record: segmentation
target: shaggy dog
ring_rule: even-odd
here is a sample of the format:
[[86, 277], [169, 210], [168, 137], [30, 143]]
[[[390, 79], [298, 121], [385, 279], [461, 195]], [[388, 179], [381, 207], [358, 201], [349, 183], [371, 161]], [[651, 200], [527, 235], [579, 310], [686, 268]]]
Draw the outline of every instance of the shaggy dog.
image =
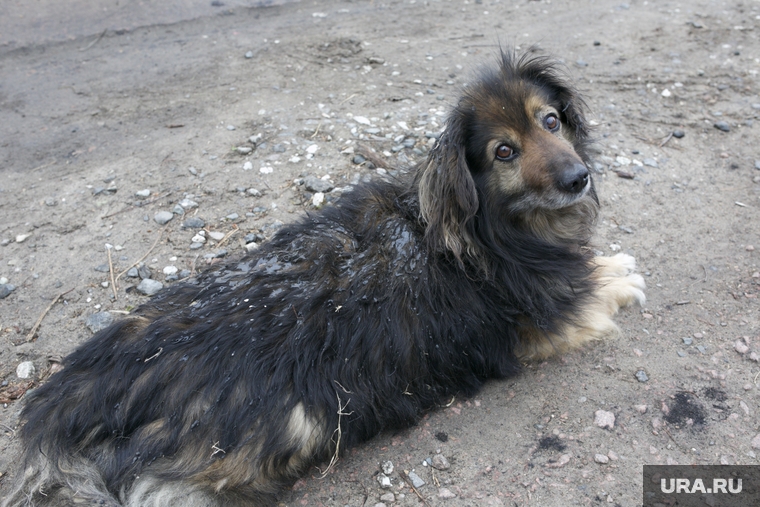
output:
[[22, 414], [25, 453], [17, 486], [5, 505], [69, 505], [76, 503], [116, 506], [245, 506], [270, 504], [280, 491], [311, 465], [337, 459], [341, 451], [387, 430], [412, 425], [428, 410], [477, 391], [486, 380], [517, 374], [521, 361], [543, 359], [616, 331], [611, 318], [621, 306], [644, 300], [643, 283], [630, 256], [595, 257], [588, 246], [599, 205], [588, 166], [588, 135], [581, 99], [545, 57], [501, 55], [498, 66], [467, 87], [434, 148], [407, 181], [369, 183], [345, 195], [335, 204], [281, 229], [268, 244], [248, 256], [166, 289], [125, 318], [97, 334], [64, 360], [65, 368], [30, 395]]

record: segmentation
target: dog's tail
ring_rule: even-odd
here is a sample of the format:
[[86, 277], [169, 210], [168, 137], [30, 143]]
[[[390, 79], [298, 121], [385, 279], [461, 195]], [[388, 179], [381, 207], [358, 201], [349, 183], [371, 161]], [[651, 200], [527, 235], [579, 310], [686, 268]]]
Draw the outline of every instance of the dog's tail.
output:
[[38, 449], [32, 448], [25, 451], [24, 466], [19, 472], [14, 485], [9, 495], [5, 500], [1, 507], [67, 507], [84, 501], [91, 505], [97, 505], [107, 507], [119, 507], [123, 505], [108, 490], [100, 472], [90, 460], [73, 458], [61, 459], [54, 463]]

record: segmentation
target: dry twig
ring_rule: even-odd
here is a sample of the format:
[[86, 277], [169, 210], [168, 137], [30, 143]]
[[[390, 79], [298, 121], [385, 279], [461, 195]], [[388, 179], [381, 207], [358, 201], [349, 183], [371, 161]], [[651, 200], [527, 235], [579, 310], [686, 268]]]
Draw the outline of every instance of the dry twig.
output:
[[408, 476], [408, 471], [404, 470], [404, 472], [399, 474], [416, 495], [426, 506], [430, 507], [430, 505], [424, 497], [413, 484], [411, 480]]
[[148, 257], [148, 256], [155, 247], [159, 241], [163, 236], [164, 229], [162, 229], [153, 244], [147, 252], [139, 259], [135, 262], [129, 266], [123, 271], [118, 274], [115, 278], [114, 283], [123, 275], [130, 269], [138, 264]]
[[114, 277], [114, 272], [111, 253], [111, 249], [107, 245], [106, 248], [108, 258], [109, 272], [112, 290], [114, 296], [114, 300], [118, 299], [115, 280]]
[[41, 323], [45, 316], [52, 308], [60, 298], [74, 290], [74, 288], [64, 292], [57, 295], [43, 312], [33, 326], [26, 338], [26, 342], [32, 341]]
[[350, 398], [343, 406], [340, 396], [336, 392], [336, 396], [338, 401], [338, 422], [337, 427], [333, 433], [333, 435], [338, 435], [334, 439], [336, 445], [335, 450], [331, 459], [324, 471], [319, 469], [323, 479], [327, 475], [337, 462], [339, 458], [340, 448], [340, 444], [342, 435], [341, 422], [342, 416], [347, 416], [352, 414], [354, 412], [345, 413], [344, 410], [350, 401]]

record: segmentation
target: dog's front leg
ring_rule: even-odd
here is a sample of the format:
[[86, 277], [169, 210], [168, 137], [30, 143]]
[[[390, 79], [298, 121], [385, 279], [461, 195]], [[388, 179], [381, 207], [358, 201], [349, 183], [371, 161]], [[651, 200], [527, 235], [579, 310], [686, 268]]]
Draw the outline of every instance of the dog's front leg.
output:
[[595, 266], [593, 276], [596, 288], [577, 315], [571, 316], [558, 333], [545, 333], [532, 326], [525, 326], [520, 333], [520, 343], [515, 352], [521, 360], [530, 361], [540, 360], [578, 348], [590, 341], [600, 339], [617, 333], [619, 329], [612, 319], [619, 309], [637, 302], [642, 305], [646, 299], [644, 294], [645, 284], [643, 277], [635, 272], [636, 263], [632, 256], [625, 254], [618, 254], [611, 257], [597, 256], [592, 261]]

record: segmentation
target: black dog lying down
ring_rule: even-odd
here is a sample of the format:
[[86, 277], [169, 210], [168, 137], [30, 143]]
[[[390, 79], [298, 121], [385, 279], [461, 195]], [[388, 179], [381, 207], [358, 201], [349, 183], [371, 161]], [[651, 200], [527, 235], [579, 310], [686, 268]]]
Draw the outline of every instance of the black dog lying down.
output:
[[611, 318], [621, 306], [644, 300], [643, 283], [630, 256], [594, 257], [588, 246], [599, 205], [587, 166], [587, 130], [581, 100], [546, 58], [502, 55], [498, 66], [468, 88], [448, 119], [444, 134], [408, 182], [366, 184], [341, 198], [336, 204], [281, 229], [271, 242], [241, 260], [164, 290], [128, 317], [96, 335], [67, 358], [63, 369], [30, 396], [22, 415], [25, 455], [18, 483], [6, 505], [68, 505], [81, 502], [113, 506], [244, 506], [268, 504], [308, 466], [336, 459], [340, 452], [387, 429], [412, 425], [428, 410], [450, 401], [453, 395], [471, 396], [488, 378], [502, 378], [519, 372], [521, 360], [534, 360], [572, 349], [616, 330]]

